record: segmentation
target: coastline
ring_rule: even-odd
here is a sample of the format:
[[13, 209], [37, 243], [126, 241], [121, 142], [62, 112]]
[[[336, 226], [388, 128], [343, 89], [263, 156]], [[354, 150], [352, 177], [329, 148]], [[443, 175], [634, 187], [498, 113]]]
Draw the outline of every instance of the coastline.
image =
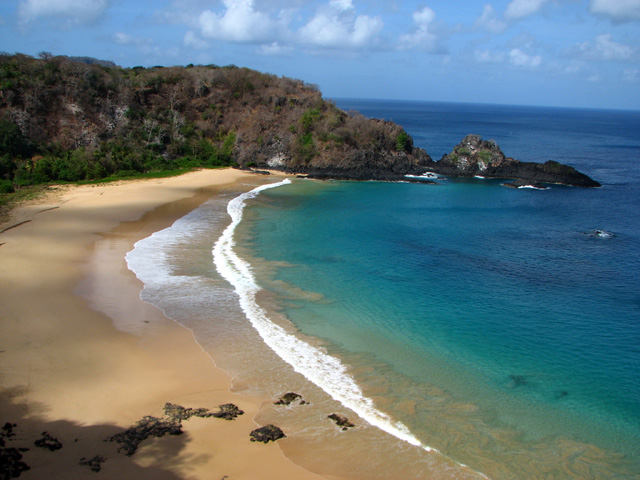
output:
[[[287, 460], [277, 444], [250, 443], [249, 432], [258, 426], [254, 419], [265, 399], [230, 392], [231, 380], [196, 343], [192, 333], [138, 298], [142, 285], [126, 267], [123, 255], [136, 241], [168, 225], [218, 191], [248, 181], [259, 185], [258, 176], [245, 172], [227, 169], [199, 171], [168, 179], [131, 181], [101, 186], [60, 187], [40, 201], [16, 208], [3, 228], [25, 222], [1, 233], [0, 257], [3, 267], [0, 277], [0, 349], [1, 421], [17, 425], [7, 447], [29, 447], [21, 459], [31, 467], [20, 478], [86, 478], [90, 473], [86, 465], [79, 465], [80, 458], [106, 457], [96, 478], [119, 476], [142, 478], [271, 478], [322, 479]], [[145, 440], [131, 458], [117, 451], [118, 444], [103, 441], [148, 415], [161, 417], [165, 402], [215, 411], [220, 404], [235, 403], [246, 413], [232, 422], [214, 418], [192, 418], [182, 422], [183, 435]], [[54, 452], [32, 446], [44, 431], [60, 441], [64, 447]], [[91, 297], [97, 277], [108, 283], [110, 298]], [[96, 257], [96, 241], [107, 244]]]

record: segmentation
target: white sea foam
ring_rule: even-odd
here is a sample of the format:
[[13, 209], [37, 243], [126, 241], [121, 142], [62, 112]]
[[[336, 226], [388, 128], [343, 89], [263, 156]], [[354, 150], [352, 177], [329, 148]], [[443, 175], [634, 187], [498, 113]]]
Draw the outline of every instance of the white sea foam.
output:
[[370, 423], [395, 436], [414, 445], [422, 447], [429, 451], [435, 450], [424, 445], [400, 422], [394, 422], [389, 416], [375, 408], [371, 399], [364, 396], [359, 386], [347, 372], [346, 366], [337, 358], [329, 355], [324, 351], [301, 340], [270, 320], [265, 310], [256, 303], [256, 295], [261, 289], [256, 283], [249, 264], [235, 253], [233, 235], [241, 219], [246, 200], [254, 197], [264, 190], [280, 186], [291, 182], [287, 179], [279, 183], [263, 185], [232, 200], [228, 205], [228, 211], [232, 221], [213, 248], [214, 262], [219, 273], [233, 285], [240, 299], [241, 306], [247, 317], [269, 347], [296, 370], [321, 388], [335, 399], [354, 411]]
[[355, 412], [369, 423], [401, 440], [430, 452], [441, 453], [435, 449], [420, 442], [403, 423], [394, 420], [389, 416], [376, 408], [372, 400], [365, 396], [353, 377], [347, 371], [347, 367], [337, 358], [327, 354], [325, 350], [311, 345], [286, 331], [280, 326], [269, 320], [267, 312], [256, 302], [256, 296], [260, 289], [251, 271], [251, 266], [234, 252], [234, 232], [241, 221], [246, 201], [256, 196], [264, 190], [281, 186], [291, 182], [287, 179], [278, 183], [263, 185], [237, 197], [229, 202], [227, 209], [232, 221], [218, 240], [213, 249], [214, 263], [219, 273], [234, 287], [245, 315], [268, 346], [299, 373], [318, 386], [334, 399]]

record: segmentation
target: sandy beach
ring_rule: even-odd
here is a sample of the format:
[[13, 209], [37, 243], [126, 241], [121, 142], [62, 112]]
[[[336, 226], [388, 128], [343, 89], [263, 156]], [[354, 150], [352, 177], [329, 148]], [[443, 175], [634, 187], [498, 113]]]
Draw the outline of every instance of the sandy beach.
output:
[[[166, 227], [212, 195], [231, 187], [248, 189], [269, 179], [237, 170], [202, 170], [174, 178], [125, 182], [95, 186], [59, 187], [37, 202], [18, 207], [0, 230], [17, 225], [0, 233], [0, 422], [14, 424], [5, 446], [25, 449], [22, 460], [31, 467], [20, 479], [57, 478], [250, 479], [320, 479], [286, 459], [277, 443], [250, 443], [248, 433], [259, 426], [254, 419], [262, 403], [270, 400], [231, 393], [231, 380], [198, 345], [189, 330], [166, 318], [160, 310], [139, 300], [142, 285], [127, 268], [123, 257], [136, 241]], [[245, 412], [235, 420], [193, 417], [182, 421], [183, 435], [145, 439], [132, 457], [118, 451], [119, 443], [104, 441], [147, 416], [163, 417], [166, 402], [190, 408], [206, 408], [215, 412], [221, 404], [233, 403]], [[46, 432], [63, 446], [53, 451], [33, 445]], [[97, 281], [108, 282], [109, 295], [98, 298], [92, 295]], [[92, 474], [89, 464], [79, 463], [96, 458], [101, 471]], [[95, 242], [107, 242], [108, 248], [101, 248], [96, 255]]]

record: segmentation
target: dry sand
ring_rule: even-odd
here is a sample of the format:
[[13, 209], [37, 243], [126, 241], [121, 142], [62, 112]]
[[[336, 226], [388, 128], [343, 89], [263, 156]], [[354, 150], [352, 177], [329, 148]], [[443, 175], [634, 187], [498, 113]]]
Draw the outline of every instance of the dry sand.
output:
[[[250, 443], [249, 432], [258, 426], [253, 419], [264, 399], [230, 393], [230, 379], [197, 344], [189, 330], [165, 318], [159, 310], [139, 300], [141, 284], [126, 267], [123, 256], [135, 241], [171, 224], [217, 190], [247, 182], [245, 190], [258, 183], [267, 181], [245, 172], [229, 169], [196, 171], [176, 178], [127, 182], [102, 186], [61, 187], [39, 202], [17, 208], [4, 228], [24, 221], [28, 222], [0, 233], [0, 423], [16, 423], [15, 436], [6, 442], [8, 447], [27, 447], [23, 459], [31, 468], [19, 478], [29, 479], [122, 478], [184, 479], [321, 479], [286, 460], [277, 444]], [[147, 439], [131, 458], [117, 451], [118, 444], [103, 441], [108, 437], [124, 430], [146, 415], [162, 416], [165, 402], [216, 411], [219, 404], [234, 403], [246, 412], [234, 421], [195, 417], [183, 422], [184, 435]], [[91, 283], [86, 274], [96, 268], [105, 269], [110, 279], [111, 299], [91, 298]], [[44, 430], [60, 441], [64, 447], [54, 452], [33, 446]], [[107, 458], [97, 474], [78, 462], [98, 455]], [[108, 254], [95, 259], [91, 247], [100, 240], [114, 243]], [[117, 325], [142, 326], [144, 335], [133, 335]], [[90, 306], [101, 302], [101, 313]]]

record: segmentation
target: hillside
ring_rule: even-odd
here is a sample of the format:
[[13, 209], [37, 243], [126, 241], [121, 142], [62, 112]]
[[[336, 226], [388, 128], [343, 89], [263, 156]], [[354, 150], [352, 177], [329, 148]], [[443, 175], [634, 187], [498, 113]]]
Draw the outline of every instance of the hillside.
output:
[[322, 97], [316, 86], [292, 79], [232, 66], [143, 67], [121, 68], [102, 62], [88, 62], [66, 57], [43, 54], [38, 57], [0, 54], [0, 178], [5, 188], [51, 181], [73, 181], [184, 167], [228, 165], [266, 167], [324, 177], [356, 179], [391, 179], [422, 171], [431, 160], [425, 151], [413, 147], [413, 141], [400, 126], [390, 122], [367, 119], [358, 114], [347, 114]]

